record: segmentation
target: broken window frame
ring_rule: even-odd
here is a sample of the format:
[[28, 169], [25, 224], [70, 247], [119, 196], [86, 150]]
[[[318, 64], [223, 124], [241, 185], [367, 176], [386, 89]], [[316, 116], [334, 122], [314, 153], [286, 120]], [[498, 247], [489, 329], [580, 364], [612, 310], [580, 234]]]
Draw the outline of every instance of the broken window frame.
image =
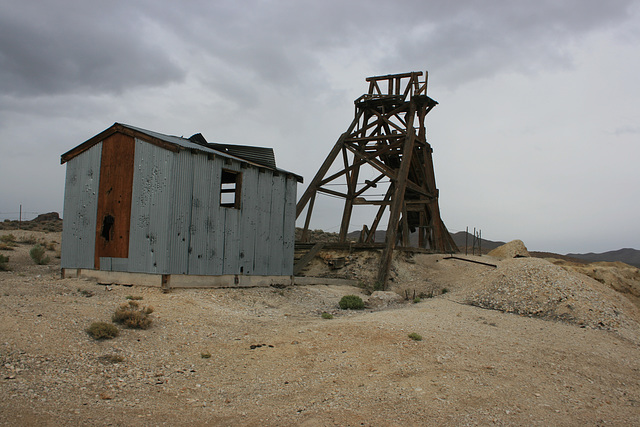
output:
[[220, 189], [220, 206], [222, 207], [240, 209], [241, 205], [242, 172], [235, 171], [227, 169], [222, 169]]

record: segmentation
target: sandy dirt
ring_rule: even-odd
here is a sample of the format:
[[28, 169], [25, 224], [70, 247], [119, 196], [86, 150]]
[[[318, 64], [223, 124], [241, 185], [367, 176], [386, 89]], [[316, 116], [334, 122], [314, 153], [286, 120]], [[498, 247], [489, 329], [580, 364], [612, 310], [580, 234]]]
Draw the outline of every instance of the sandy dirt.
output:
[[[396, 259], [391, 289], [404, 296], [423, 295], [421, 302], [406, 301], [375, 310], [339, 310], [338, 301], [346, 293], [369, 297], [363, 288], [320, 285], [277, 288], [175, 290], [167, 294], [153, 288], [102, 285], [79, 279], [60, 279], [55, 249], [47, 253], [53, 257], [51, 265], [36, 266], [27, 255], [33, 244], [18, 244], [13, 251], [2, 250], [13, 270], [0, 273], [0, 425], [289, 425], [312, 426], [505, 425], [640, 425], [640, 355], [637, 306], [623, 294], [583, 275], [562, 276], [561, 267], [542, 260], [482, 260], [496, 263], [497, 269], [429, 254]], [[84, 330], [94, 321], [110, 321], [114, 310], [130, 296], [141, 297], [140, 304], [154, 307], [153, 324], [149, 330], [121, 329], [115, 340], [95, 341]], [[526, 314], [540, 305], [530, 287], [539, 286], [556, 300], [558, 296], [549, 289], [563, 289], [565, 299], [546, 306], [549, 313]], [[376, 262], [354, 256], [345, 268], [355, 271]], [[517, 308], [521, 313], [478, 307], [483, 300]], [[568, 300], [574, 317], [552, 317]], [[59, 233], [30, 233], [49, 242], [60, 242]], [[407, 337], [412, 331], [423, 336], [420, 342]], [[333, 313], [334, 319], [322, 319], [322, 312]], [[589, 304], [602, 308], [598, 313], [589, 310]], [[503, 292], [492, 300], [487, 292]], [[511, 300], [503, 294], [517, 289]], [[19, 240], [24, 232], [12, 232]], [[599, 306], [591, 298], [603, 301]]]

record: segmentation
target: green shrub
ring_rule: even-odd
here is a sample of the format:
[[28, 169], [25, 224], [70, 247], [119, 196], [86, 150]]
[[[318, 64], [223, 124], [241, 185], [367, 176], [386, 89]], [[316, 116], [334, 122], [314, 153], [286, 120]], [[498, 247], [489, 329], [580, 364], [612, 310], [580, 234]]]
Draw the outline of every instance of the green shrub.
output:
[[449, 292], [448, 288], [443, 288], [441, 292], [442, 295], [443, 293], [443, 295]]
[[414, 332], [410, 333], [408, 335], [409, 338], [415, 341], [420, 341], [422, 340], [422, 336]]
[[421, 298], [419, 297], [415, 297], [413, 300], [414, 305], [416, 303], [417, 303], [421, 302]]
[[50, 259], [47, 255], [45, 258], [45, 248], [40, 245], [41, 244], [36, 244], [30, 251], [30, 256], [35, 263], [39, 265], [44, 265], [49, 263]]
[[362, 299], [358, 296], [354, 295], [347, 295], [343, 296], [339, 302], [340, 309], [364, 309], [364, 303]]
[[0, 271], [9, 271], [10, 269], [10, 267], [8, 265], [9, 257], [5, 256], [0, 254]]
[[333, 319], [334, 316], [331, 313], [323, 312], [321, 315], [322, 318], [325, 319]]
[[93, 339], [100, 340], [111, 339], [117, 336], [119, 331], [117, 327], [111, 323], [101, 322], [94, 322], [85, 330]]
[[152, 320], [149, 316], [153, 311], [153, 307], [140, 307], [138, 303], [134, 301], [129, 301], [129, 303], [120, 305], [113, 315], [112, 320], [113, 322], [122, 324], [124, 326], [131, 329], [147, 329], [151, 326]]
[[211, 353], [207, 352], [203, 352], [200, 354], [201, 358], [206, 359], [212, 358], [211, 357]]

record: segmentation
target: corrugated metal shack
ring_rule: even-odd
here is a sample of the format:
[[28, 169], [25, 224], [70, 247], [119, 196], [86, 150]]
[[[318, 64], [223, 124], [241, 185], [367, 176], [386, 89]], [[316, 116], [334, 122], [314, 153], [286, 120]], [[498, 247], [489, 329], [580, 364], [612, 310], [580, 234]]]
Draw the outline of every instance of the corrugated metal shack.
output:
[[187, 138], [165, 135], [123, 124], [116, 124], [62, 155], [61, 164], [67, 163], [65, 190], [61, 264], [63, 277], [85, 276], [109, 283], [131, 283], [165, 287], [258, 286], [292, 282], [295, 233], [296, 188], [301, 176], [276, 168], [273, 149], [208, 143], [200, 133]]

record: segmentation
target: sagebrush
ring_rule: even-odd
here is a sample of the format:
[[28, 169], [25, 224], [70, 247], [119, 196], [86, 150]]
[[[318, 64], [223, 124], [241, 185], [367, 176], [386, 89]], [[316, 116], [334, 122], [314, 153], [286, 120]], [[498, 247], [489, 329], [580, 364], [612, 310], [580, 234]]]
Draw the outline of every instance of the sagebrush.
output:
[[147, 329], [151, 326], [152, 320], [149, 316], [154, 311], [152, 307], [142, 307], [135, 301], [129, 301], [129, 304], [121, 304], [115, 312], [112, 317], [113, 322], [121, 324], [126, 327], [132, 329]]
[[85, 330], [93, 339], [99, 340], [112, 339], [118, 335], [118, 328], [114, 325], [110, 323], [102, 322], [94, 322]]
[[45, 258], [45, 248], [39, 244], [36, 244], [30, 251], [30, 256], [35, 263], [39, 265], [44, 265], [49, 263], [50, 259], [47, 255]]

